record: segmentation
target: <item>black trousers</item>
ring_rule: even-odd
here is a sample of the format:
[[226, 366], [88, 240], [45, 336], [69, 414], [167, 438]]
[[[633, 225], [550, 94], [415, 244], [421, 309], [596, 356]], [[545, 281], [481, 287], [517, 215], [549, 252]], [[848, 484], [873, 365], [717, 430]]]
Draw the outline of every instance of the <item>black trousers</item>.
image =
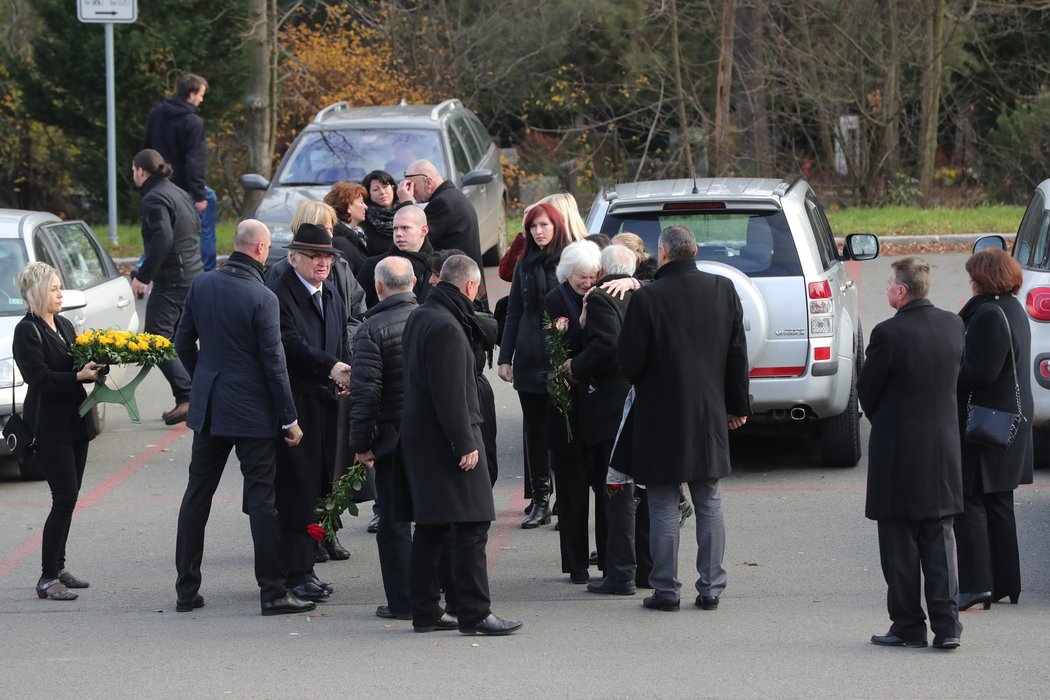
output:
[[522, 413], [525, 464], [525, 497], [535, 500], [548, 501], [552, 493], [550, 459], [546, 433], [546, 422], [548, 398], [547, 394], [536, 394], [518, 391], [518, 395]]
[[71, 443], [54, 443], [45, 441], [38, 444], [37, 453], [52, 495], [52, 507], [44, 525], [41, 554], [42, 558], [41, 574], [43, 578], [50, 580], [58, 577], [61, 571], [65, 569], [66, 545], [73, 515], [85, 470], [89, 441], [83, 440]]
[[601, 470], [600, 487], [597, 475], [597, 464], [603, 461], [600, 457], [596, 459], [589, 453], [574, 455], [551, 451], [551, 465], [559, 486], [558, 497], [558, 526], [562, 572], [569, 573], [587, 571], [589, 555], [589, 516], [590, 492], [594, 490], [596, 503], [595, 520], [596, 545], [598, 553], [598, 567], [603, 570], [607, 536], [605, 507], [606, 491], [604, 484], [605, 470]]
[[279, 560], [280, 532], [275, 503], [274, 483], [276, 438], [227, 438], [201, 433], [194, 433], [188, 483], [179, 513], [176, 552], [177, 581], [176, 588], [178, 600], [189, 600], [200, 588], [205, 531], [213, 498], [231, 450], [235, 450], [244, 480], [242, 509], [249, 517], [255, 555], [255, 573], [259, 588], [261, 602], [268, 602], [285, 595], [284, 576]]
[[[169, 339], [173, 338], [182, 314], [185, 298], [188, 292], [189, 287], [163, 288], [154, 287], [150, 292], [146, 307], [144, 330], [149, 333], [160, 335]], [[174, 359], [159, 364], [160, 369], [170, 386], [176, 403], [181, 403], [189, 400], [192, 381], [179, 359]]]
[[955, 517], [955, 531], [958, 547], [959, 581], [960, 590], [969, 593], [992, 591], [999, 595], [1018, 595], [1021, 589], [1019, 553], [1017, 540], [1013, 491], [987, 493], [975, 493], [964, 496], [964, 512]]
[[490, 522], [479, 522], [436, 524], [416, 524], [412, 543], [410, 581], [413, 626], [430, 627], [443, 613], [440, 603], [441, 582], [438, 570], [446, 545], [445, 541], [450, 529], [455, 541], [454, 569], [455, 607], [461, 628], [474, 626], [490, 614], [490, 597], [488, 581], [486, 547]]
[[907, 640], [927, 640], [927, 630], [921, 602], [922, 579], [925, 578], [925, 596], [931, 629], [936, 637], [959, 637], [963, 629], [958, 617], [958, 582], [956, 572], [956, 550], [953, 529], [953, 517], [921, 521], [903, 520], [878, 520], [878, 532], [881, 564], [888, 587], [887, 606], [892, 623], [890, 633]]
[[379, 520], [376, 538], [381, 574], [387, 605], [392, 612], [399, 615], [408, 615], [411, 611], [409, 577], [412, 543], [412, 528], [410, 522], [394, 520], [396, 510], [394, 506], [395, 492], [394, 468], [391, 455], [376, 459], [374, 469], [378, 503], [381, 515]]

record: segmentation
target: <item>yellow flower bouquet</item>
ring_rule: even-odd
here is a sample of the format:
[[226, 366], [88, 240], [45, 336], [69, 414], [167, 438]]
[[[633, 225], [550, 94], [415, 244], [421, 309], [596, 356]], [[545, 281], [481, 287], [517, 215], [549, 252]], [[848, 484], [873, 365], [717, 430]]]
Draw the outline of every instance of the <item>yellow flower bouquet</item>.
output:
[[146, 333], [132, 333], [128, 331], [107, 329], [86, 331], [77, 336], [70, 352], [76, 370], [82, 369], [89, 361], [106, 365], [139, 365], [141, 369], [134, 379], [123, 387], [113, 389], [105, 385], [106, 377], [100, 375], [91, 394], [82, 403], [78, 411], [82, 417], [98, 403], [117, 403], [125, 407], [132, 422], [139, 423], [140, 419], [134, 392], [152, 366], [177, 358], [173, 343], [163, 336]]

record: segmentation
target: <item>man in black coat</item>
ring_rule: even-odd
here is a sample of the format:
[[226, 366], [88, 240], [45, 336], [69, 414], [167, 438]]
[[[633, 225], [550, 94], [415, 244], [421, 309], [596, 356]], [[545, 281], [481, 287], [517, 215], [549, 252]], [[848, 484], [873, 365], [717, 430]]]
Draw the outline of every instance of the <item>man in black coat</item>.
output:
[[885, 295], [897, 314], [873, 328], [857, 385], [859, 400], [872, 425], [869, 447], [866, 517], [877, 521], [881, 562], [888, 588], [887, 605], [892, 624], [887, 634], [870, 637], [878, 646], [927, 647], [927, 630], [920, 595], [923, 576], [934, 647], [952, 649], [959, 646], [962, 627], [958, 619], [958, 586], [953, 518], [963, 507], [960, 438], [956, 412], [956, 385], [964, 348], [963, 321], [955, 314], [937, 308], [926, 298], [929, 287], [929, 265], [918, 258], [910, 257], [893, 262]]
[[[306, 600], [323, 600], [331, 593], [331, 587], [321, 583], [314, 574], [316, 543], [307, 532], [307, 526], [316, 521], [314, 512], [318, 499], [329, 491], [336, 471], [335, 456], [337, 441], [337, 397], [347, 393], [350, 377], [345, 338], [346, 315], [341, 297], [328, 279], [332, 263], [338, 253], [325, 229], [313, 224], [301, 224], [289, 245], [291, 266], [276, 280], [267, 284], [279, 301], [281, 334], [292, 392], [298, 415], [311, 428], [300, 445], [294, 449], [277, 445], [277, 505], [282, 527], [282, 563], [287, 577], [286, 584], [295, 595]], [[328, 533], [329, 545], [337, 552], [342, 549], [333, 533]]]
[[313, 611], [315, 603], [304, 601], [287, 592], [279, 558], [280, 531], [274, 493], [276, 439], [283, 431], [285, 444], [293, 447], [303, 438], [289, 384], [280, 332], [278, 300], [263, 284], [263, 269], [270, 247], [270, 232], [261, 222], [246, 219], [237, 226], [233, 252], [223, 268], [198, 277], [190, 288], [174, 344], [194, 382], [187, 423], [194, 433], [189, 479], [179, 514], [176, 549], [177, 581], [177, 612], [187, 612], [205, 605], [200, 588], [205, 529], [214, 496], [231, 449], [235, 449], [244, 478], [243, 511], [249, 516], [255, 553], [255, 571], [260, 590], [261, 608], [264, 615]]
[[403, 258], [410, 263], [416, 280], [412, 289], [418, 303], [424, 303], [430, 284], [430, 259], [434, 250], [428, 238], [429, 229], [427, 215], [422, 208], [415, 205], [407, 204], [398, 208], [393, 217], [393, 243], [387, 252], [367, 258], [362, 265], [358, 273], [357, 280], [364, 292], [365, 306], [370, 309], [379, 303], [375, 282], [375, 268], [380, 261], [388, 257], [394, 256]]
[[205, 184], [207, 153], [204, 122], [198, 113], [208, 88], [207, 81], [199, 75], [186, 74], [178, 81], [175, 94], [165, 99], [154, 108], [147, 120], [143, 148], [157, 150], [173, 168], [172, 180], [175, 185], [189, 193], [201, 224], [200, 246], [200, 258], [206, 272], [214, 269], [216, 262], [216, 217], [217, 199], [215, 191]]
[[702, 272], [695, 266], [696, 242], [691, 229], [675, 224], [663, 230], [659, 238], [659, 268], [653, 282], [634, 293], [624, 319], [619, 341], [619, 362], [625, 377], [634, 384], [635, 398], [619, 434], [611, 465], [647, 488], [650, 517], [650, 546], [653, 563], [649, 580], [655, 592], [643, 602], [646, 608], [668, 611], [679, 610], [681, 582], [677, 578], [680, 517], [679, 484], [687, 482], [696, 513], [697, 563], [698, 574], [696, 605], [707, 610], [716, 609], [727, 578], [723, 565], [725, 534], [719, 480], [730, 473], [728, 430], [743, 426], [750, 411], [748, 365], [742, 306], [730, 279]]
[[[617, 363], [617, 348], [625, 314], [633, 291], [627, 291], [622, 299], [603, 290], [601, 286], [607, 282], [632, 277], [638, 260], [633, 251], [621, 245], [611, 245], [602, 250], [602, 269], [604, 274], [587, 297], [584, 310], [583, 349], [569, 361], [572, 376], [579, 384], [577, 408], [582, 435], [590, 449], [595, 475], [604, 486], [613, 445], [622, 417], [624, 403], [631, 384], [622, 374]], [[587, 590], [596, 593], [630, 595], [636, 591], [636, 579], [647, 583], [650, 565], [648, 553], [648, 510], [644, 511], [644, 523], [636, 520], [639, 497], [644, 497], [644, 489], [635, 490], [633, 482], [627, 481], [611, 489], [605, 503], [606, 531], [604, 579], [588, 583]], [[639, 571], [636, 547], [641, 550], [643, 571]]]
[[[501, 619], [491, 613], [485, 551], [490, 523], [496, 516], [482, 445], [481, 416], [474, 368], [475, 358], [468, 333], [472, 333], [473, 300], [481, 283], [481, 270], [466, 256], [451, 256], [442, 267], [439, 284], [431, 289], [427, 301], [408, 317], [403, 336], [405, 368], [401, 434], [412, 437], [399, 443], [411, 514], [416, 524], [411, 556], [411, 599], [414, 631], [420, 632], [458, 628], [464, 634], [505, 635], [521, 628], [521, 622]], [[458, 620], [440, 608], [439, 564], [444, 539], [451, 528], [455, 541], [455, 580]]]
[[[140, 297], [153, 285], [146, 307], [145, 330], [171, 339], [179, 322], [185, 298], [191, 283], [203, 270], [198, 251], [200, 221], [186, 192], [170, 181], [171, 167], [157, 151], [147, 149], [136, 154], [133, 163], [133, 180], [143, 193], [140, 210], [144, 254], [132, 284], [132, 291]], [[175, 400], [175, 407], [163, 413], [162, 418], [167, 425], [174, 425], [184, 421], [189, 408], [190, 377], [178, 358], [160, 363], [159, 367], [168, 382]]]
[[376, 615], [383, 618], [412, 619], [408, 580], [412, 537], [411, 523], [395, 518], [393, 456], [397, 445], [404, 397], [403, 379], [404, 361], [402, 334], [409, 315], [418, 307], [412, 290], [415, 280], [412, 264], [404, 258], [391, 256], [379, 262], [375, 269], [375, 288], [380, 301], [367, 312], [354, 340], [354, 361], [350, 387], [349, 442], [356, 461], [375, 468], [377, 499], [380, 514], [376, 538], [382, 579], [387, 603], [377, 608]]
[[[426, 212], [430, 242], [435, 250], [459, 249], [478, 264], [479, 269], [484, 270], [477, 213], [471, 201], [449, 181], [444, 179], [434, 164], [428, 160], [417, 160], [409, 165], [404, 172], [405, 179], [398, 186], [398, 200], [404, 202], [412, 200], [427, 203]], [[483, 280], [478, 296], [483, 304], [487, 303], [486, 287]]]

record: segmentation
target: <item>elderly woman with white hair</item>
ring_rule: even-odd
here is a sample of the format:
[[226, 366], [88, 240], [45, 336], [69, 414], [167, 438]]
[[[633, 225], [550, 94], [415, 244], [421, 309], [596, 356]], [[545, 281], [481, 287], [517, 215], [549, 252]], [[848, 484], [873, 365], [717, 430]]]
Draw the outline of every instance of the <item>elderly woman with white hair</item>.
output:
[[18, 275], [18, 291], [29, 307], [28, 313], [15, 327], [13, 343], [14, 360], [28, 387], [23, 409], [23, 417], [37, 444], [36, 451], [52, 494], [52, 508], [43, 528], [42, 549], [42, 574], [35, 587], [38, 598], [56, 600], [74, 600], [79, 596], [70, 589], [86, 588], [90, 585], [65, 569], [66, 543], [85, 468], [89, 441], [96, 436], [91, 418], [79, 416], [78, 407], [87, 396], [83, 384], [98, 379], [100, 365], [90, 362], [77, 371], [69, 352], [77, 335], [72, 322], [59, 315], [63, 299], [60, 280], [56, 270], [46, 263], [33, 262]]
[[[558, 484], [558, 516], [562, 571], [569, 574], [572, 583], [585, 584], [589, 581], [588, 490], [596, 485], [591, 473], [589, 452], [581, 432], [578, 411], [580, 386], [573, 382], [571, 391], [572, 407], [567, 416], [561, 415], [554, 401], [549, 402], [547, 414], [547, 435], [552, 469]], [[593, 287], [601, 272], [601, 253], [597, 245], [589, 241], [577, 241], [564, 248], [555, 273], [560, 284], [547, 294], [544, 307], [546, 315], [553, 321], [564, 317], [569, 322], [562, 339], [573, 357], [583, 348], [583, 330], [579, 322], [584, 306], [584, 295]], [[601, 489], [595, 489], [598, 505], [596, 520], [597, 542], [604, 546], [604, 503], [601, 497]], [[599, 569], [603, 566], [599, 556]]]

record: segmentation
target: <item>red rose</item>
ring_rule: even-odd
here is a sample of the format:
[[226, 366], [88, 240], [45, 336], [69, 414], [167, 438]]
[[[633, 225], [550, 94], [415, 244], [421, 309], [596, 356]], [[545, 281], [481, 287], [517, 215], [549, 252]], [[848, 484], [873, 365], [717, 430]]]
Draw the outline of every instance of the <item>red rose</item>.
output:
[[612, 484], [607, 484], [607, 492], [610, 497], [618, 493], [625, 491], [625, 485], [621, 483], [616, 483]]
[[307, 527], [307, 534], [320, 543], [326, 536], [326, 531], [324, 527], [318, 524], [309, 524]]

